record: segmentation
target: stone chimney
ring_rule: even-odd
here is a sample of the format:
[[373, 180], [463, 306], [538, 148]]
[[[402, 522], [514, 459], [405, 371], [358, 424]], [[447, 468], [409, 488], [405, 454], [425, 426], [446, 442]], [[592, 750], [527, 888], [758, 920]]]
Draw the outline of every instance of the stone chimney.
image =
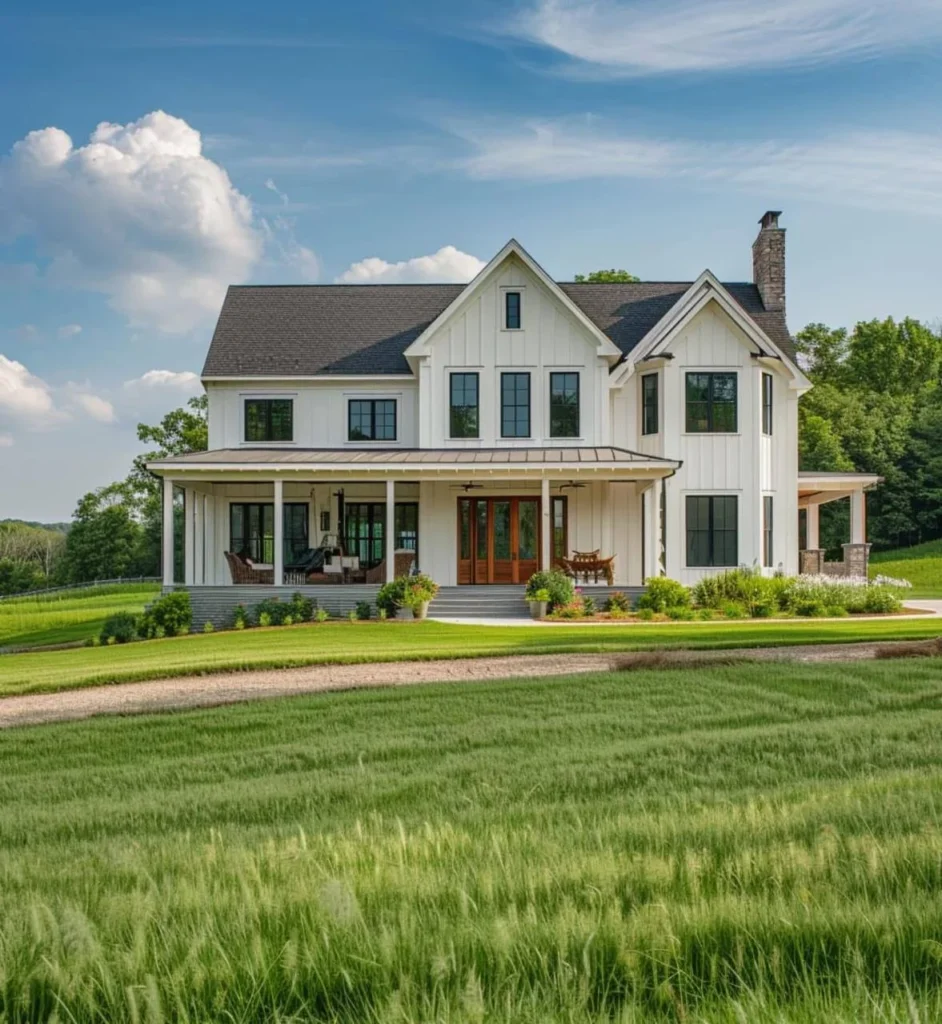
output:
[[779, 227], [778, 221], [781, 211], [767, 211], [760, 220], [761, 229], [753, 244], [753, 280], [759, 291], [765, 308], [771, 311], [785, 311], [785, 229]]

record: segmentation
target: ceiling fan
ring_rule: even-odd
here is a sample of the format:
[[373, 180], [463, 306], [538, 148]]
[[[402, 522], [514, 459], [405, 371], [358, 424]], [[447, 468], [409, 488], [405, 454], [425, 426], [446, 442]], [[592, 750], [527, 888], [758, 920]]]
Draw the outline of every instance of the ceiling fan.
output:
[[560, 491], [570, 489], [582, 489], [587, 485], [583, 482], [570, 481], [560, 485], [559, 488]]
[[478, 483], [468, 482], [463, 484], [454, 484], [450, 485], [452, 489], [460, 489], [467, 493], [472, 490], [477, 489], [482, 489], [485, 485]]

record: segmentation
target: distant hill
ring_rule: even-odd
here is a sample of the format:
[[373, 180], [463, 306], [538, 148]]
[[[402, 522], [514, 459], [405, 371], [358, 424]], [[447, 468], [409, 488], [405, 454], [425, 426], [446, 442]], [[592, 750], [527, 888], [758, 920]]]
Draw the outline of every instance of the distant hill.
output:
[[71, 523], [65, 522], [49, 523], [45, 523], [33, 521], [27, 521], [16, 519], [0, 519], [0, 526], [9, 525], [22, 525], [34, 528], [48, 530], [52, 532], [63, 533], [68, 533], [71, 527]]

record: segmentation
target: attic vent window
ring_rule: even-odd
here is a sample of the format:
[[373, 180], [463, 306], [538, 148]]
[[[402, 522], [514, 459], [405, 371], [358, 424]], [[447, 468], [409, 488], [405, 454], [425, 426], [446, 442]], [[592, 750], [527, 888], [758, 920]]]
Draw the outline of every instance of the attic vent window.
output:
[[517, 330], [521, 328], [521, 293], [517, 291], [507, 291], [505, 294], [505, 328], [509, 330]]

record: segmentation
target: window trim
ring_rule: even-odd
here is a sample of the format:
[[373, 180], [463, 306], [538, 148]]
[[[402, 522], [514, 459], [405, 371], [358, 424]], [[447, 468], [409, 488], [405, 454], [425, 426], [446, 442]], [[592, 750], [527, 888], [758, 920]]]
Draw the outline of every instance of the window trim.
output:
[[[571, 369], [554, 369], [549, 372], [547, 384], [547, 436], [554, 440], [578, 440], [582, 438], [581, 399], [581, 374], [579, 370]], [[574, 376], [576, 380], [576, 432], [571, 434], [556, 434], [553, 430], [553, 379], [558, 376]]]
[[[740, 538], [739, 493], [716, 493], [706, 494], [699, 492], [689, 492], [684, 495], [684, 510], [685, 568], [694, 569], [729, 569], [739, 566]], [[715, 507], [714, 503], [718, 499], [732, 499], [736, 517], [735, 534], [735, 562], [717, 562], [715, 550], [716, 546]], [[700, 564], [690, 563], [690, 499], [700, 500], [707, 499], [710, 503], [708, 509], [708, 525], [707, 529], [709, 553], [707, 563]], [[727, 529], [722, 532], [733, 532]]]
[[[502, 440], [527, 440], [533, 438], [533, 403], [532, 372], [528, 370], [501, 370], [500, 374], [499, 387], [499, 400], [500, 436]], [[524, 375], [527, 379], [527, 434], [507, 434], [505, 430], [504, 409], [504, 379], [510, 376], [519, 377]], [[519, 408], [515, 403], [514, 408]]]
[[[447, 395], [448, 405], [448, 439], [457, 441], [480, 440], [481, 436], [481, 405], [480, 372], [476, 370], [448, 370], [448, 379]], [[476, 401], [475, 409], [476, 413], [476, 432], [472, 435], [456, 435], [453, 431], [454, 426], [452, 417], [454, 408], [453, 399], [453, 393], [454, 380], [456, 376], [475, 378]], [[470, 408], [468, 405], [461, 408]]]
[[[242, 444], [248, 446], [279, 446], [296, 444], [295, 433], [296, 422], [294, 405], [297, 397], [296, 393], [286, 394], [274, 393], [252, 394], [241, 393], [241, 430]], [[291, 438], [287, 440], [251, 440], [247, 439], [248, 425], [247, 407], [248, 403], [271, 403], [277, 401], [288, 401], [291, 406]], [[269, 428], [271, 423], [271, 416], [269, 410], [268, 421]]]
[[766, 493], [763, 497], [762, 511], [763, 515], [762, 520], [762, 544], [763, 568], [774, 568], [774, 496]]
[[[346, 395], [347, 409], [347, 426], [346, 443], [354, 445], [386, 445], [397, 444], [399, 440], [399, 402], [397, 398], [389, 395], [354, 395]], [[364, 402], [372, 404], [370, 417], [371, 429], [375, 434], [376, 414], [376, 402], [391, 402], [393, 406], [393, 424], [394, 434], [392, 438], [351, 438], [351, 424], [352, 406], [353, 402]]]
[[[641, 436], [654, 436], [660, 433], [660, 372], [641, 374]], [[646, 382], [653, 378], [655, 382], [654, 391], [654, 430], [647, 430], [647, 424], [646, 413], [648, 409], [647, 394], [645, 388]]]
[[774, 381], [771, 373], [763, 371], [761, 375], [761, 384], [760, 388], [762, 420], [762, 435], [771, 437], [773, 435], [774, 421]]
[[[740, 434], [740, 398], [739, 371], [735, 369], [720, 369], [716, 368], [702, 369], [693, 369], [684, 370], [684, 434], [693, 436], [716, 435], [734, 436]], [[713, 405], [714, 401], [712, 379], [719, 376], [732, 377], [735, 383], [735, 427], [731, 430], [715, 430], [712, 425], [714, 420]], [[690, 430], [688, 389], [690, 376], [706, 376], [711, 378], [711, 382], [707, 402], [708, 421], [710, 425], [706, 430]]]

